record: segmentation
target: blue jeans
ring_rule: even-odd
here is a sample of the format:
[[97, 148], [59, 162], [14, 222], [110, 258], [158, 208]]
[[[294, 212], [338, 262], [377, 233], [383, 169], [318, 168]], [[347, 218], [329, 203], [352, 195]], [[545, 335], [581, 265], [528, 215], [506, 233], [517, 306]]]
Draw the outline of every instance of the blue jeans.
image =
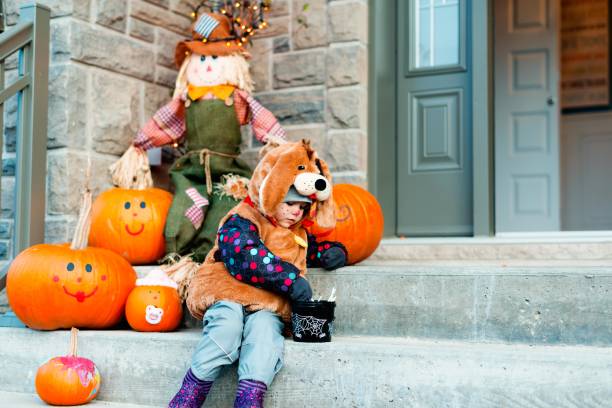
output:
[[216, 303], [207, 310], [203, 318], [203, 337], [198, 344], [192, 358], [191, 369], [195, 376], [202, 380], [213, 381], [219, 376], [222, 366], [231, 364], [239, 359], [238, 372], [239, 380], [256, 380], [264, 383], [269, 387], [274, 377], [282, 367], [282, 358], [284, 347], [284, 339], [282, 335], [283, 323], [279, 316], [267, 310], [262, 310], [252, 313], [246, 312], [241, 304], [227, 301], [221, 301]]

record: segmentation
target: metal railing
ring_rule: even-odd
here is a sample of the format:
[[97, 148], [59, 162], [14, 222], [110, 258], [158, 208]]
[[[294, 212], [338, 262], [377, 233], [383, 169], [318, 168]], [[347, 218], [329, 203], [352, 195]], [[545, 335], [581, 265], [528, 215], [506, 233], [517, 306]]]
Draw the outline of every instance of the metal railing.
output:
[[[15, 185], [15, 204], [12, 254], [17, 254], [30, 246], [44, 241], [45, 204], [46, 190], [45, 186], [46, 170], [48, 87], [50, 20], [50, 8], [37, 4], [30, 3], [20, 6], [20, 17], [18, 23], [0, 35], [0, 158], [2, 154], [4, 127], [4, 113], [6, 100], [16, 95], [17, 103]], [[9, 84], [5, 85], [5, 63], [8, 57], [18, 53], [17, 78]], [[10, 261], [0, 271], [0, 291], [6, 287], [6, 273]]]

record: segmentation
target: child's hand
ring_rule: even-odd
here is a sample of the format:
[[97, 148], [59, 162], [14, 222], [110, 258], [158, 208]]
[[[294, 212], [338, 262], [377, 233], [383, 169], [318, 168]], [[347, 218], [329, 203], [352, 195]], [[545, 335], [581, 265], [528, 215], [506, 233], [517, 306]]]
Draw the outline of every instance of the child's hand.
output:
[[302, 277], [298, 277], [291, 286], [290, 299], [295, 302], [296, 301], [307, 301], [311, 300], [312, 296], [312, 290], [310, 285], [307, 280]]
[[321, 258], [321, 264], [325, 269], [329, 270], [333, 270], [342, 267], [346, 265], [347, 259], [346, 252], [342, 248], [338, 247], [331, 247], [324, 252]]

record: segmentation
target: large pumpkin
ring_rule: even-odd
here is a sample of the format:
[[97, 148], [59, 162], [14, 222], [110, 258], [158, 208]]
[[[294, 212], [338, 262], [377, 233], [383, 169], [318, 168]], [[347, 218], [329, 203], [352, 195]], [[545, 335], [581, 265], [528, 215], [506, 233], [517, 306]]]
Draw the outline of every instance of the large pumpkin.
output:
[[172, 199], [172, 195], [164, 190], [153, 188], [149, 188], [141, 190], [117, 188], [113, 188], [100, 194], [93, 204], [92, 225], [89, 237], [90, 245], [103, 248], [109, 249], [121, 255], [133, 264], [145, 264], [154, 262], [164, 255], [165, 251], [164, 229], [166, 218]]
[[333, 186], [333, 195], [336, 217], [336, 225], [334, 229], [322, 229], [315, 224], [308, 229], [319, 241], [339, 241], [346, 247], [348, 254], [348, 263], [353, 264], [365, 259], [374, 252], [382, 239], [384, 222], [382, 210], [375, 197], [363, 188], [348, 184], [338, 184]]
[[32, 329], [49, 330], [74, 327], [87, 328], [109, 328], [121, 320], [126, 299], [135, 284], [136, 274], [131, 265], [119, 255], [107, 249], [87, 247], [87, 232], [91, 209], [91, 193], [87, 193], [88, 197], [84, 197], [82, 208], [72, 244], [42, 244], [33, 246], [20, 253], [11, 264], [7, 276], [7, 296], [11, 307], [19, 319]]
[[39, 367], [35, 380], [36, 391], [40, 398], [48, 404], [57, 405], [79, 405], [87, 403], [96, 397], [99, 391], [101, 380], [100, 375], [94, 363], [89, 359], [76, 356], [77, 344], [76, 338], [78, 330], [73, 328], [71, 332], [71, 345], [69, 355], [51, 359]]
[[178, 285], [173, 281], [161, 270], [155, 269], [148, 274], [147, 277], [137, 280], [136, 286], [132, 291], [127, 299], [125, 311], [127, 320], [129, 324], [134, 330], [147, 332], [156, 331], [161, 332], [175, 330], [179, 325], [182, 318], [182, 303], [177, 290]]

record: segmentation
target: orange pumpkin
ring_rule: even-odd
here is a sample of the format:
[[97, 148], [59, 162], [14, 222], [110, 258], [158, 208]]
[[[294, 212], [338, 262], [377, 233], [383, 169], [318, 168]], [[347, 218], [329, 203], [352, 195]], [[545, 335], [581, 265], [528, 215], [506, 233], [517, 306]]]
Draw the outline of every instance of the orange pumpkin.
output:
[[78, 223], [72, 244], [42, 244], [33, 246], [25, 250], [14, 259], [7, 274], [7, 296], [11, 307], [19, 319], [32, 329], [49, 330], [74, 327], [89, 328], [109, 328], [121, 320], [126, 299], [135, 284], [136, 274], [131, 265], [119, 255], [107, 249], [87, 247], [87, 230], [89, 225], [91, 205], [91, 193], [87, 192], [84, 196]]
[[161, 332], [175, 330], [179, 325], [182, 318], [182, 305], [181, 300], [177, 291], [177, 284], [169, 278], [163, 271], [157, 269], [150, 272], [146, 278], [138, 279], [135, 287], [130, 294], [127, 300], [125, 311], [127, 320], [129, 324], [134, 330], [147, 332], [156, 331]]
[[172, 199], [172, 194], [154, 187], [141, 190], [114, 188], [101, 193], [93, 204], [92, 225], [89, 237], [89, 243], [93, 246], [109, 249], [123, 256], [132, 264], [147, 264], [155, 261], [164, 255], [165, 251], [164, 229], [166, 218]]
[[333, 186], [333, 195], [336, 217], [336, 225], [334, 229], [322, 229], [315, 224], [309, 228], [310, 233], [314, 234], [318, 241], [339, 241], [346, 247], [348, 254], [348, 264], [354, 264], [369, 257], [377, 248], [383, 235], [384, 220], [381, 207], [374, 196], [363, 188], [348, 184], [338, 184]]
[[79, 405], [87, 403], [96, 397], [99, 391], [101, 380], [100, 375], [94, 363], [89, 359], [76, 356], [77, 343], [76, 338], [78, 330], [73, 328], [71, 332], [71, 346], [69, 355], [51, 359], [39, 367], [35, 380], [36, 392], [42, 400], [51, 405]]

